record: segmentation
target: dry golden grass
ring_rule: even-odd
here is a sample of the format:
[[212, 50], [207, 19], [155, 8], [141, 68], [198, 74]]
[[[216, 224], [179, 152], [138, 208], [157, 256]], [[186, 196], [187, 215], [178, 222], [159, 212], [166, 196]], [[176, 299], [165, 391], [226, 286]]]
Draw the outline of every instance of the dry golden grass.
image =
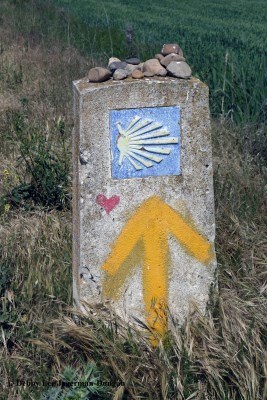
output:
[[[3, 338], [1, 354], [8, 357], [24, 351], [23, 346], [24, 340], [27, 336], [27, 331], [34, 330], [34, 324], [46, 324], [47, 316], [55, 311], [54, 303], [56, 299], [60, 299], [59, 303], [66, 302], [71, 302], [71, 242], [70, 213], [54, 212], [47, 213], [41, 210], [30, 213], [9, 211], [8, 216], [2, 217], [0, 230], [1, 268], [2, 273], [0, 282], [1, 304], [1, 322], [4, 329], [2, 332]], [[57, 304], [55, 312], [59, 310]], [[14, 343], [14, 338], [19, 341]], [[24, 356], [28, 356], [25, 351]]]
[[[15, 43], [12, 47], [9, 47], [8, 38], [6, 38], [7, 43], [2, 43], [3, 49], [0, 58], [1, 81], [0, 100], [1, 126], [2, 134], [9, 132], [3, 132], [7, 127], [8, 120], [4, 113], [11, 112], [21, 109], [23, 101], [26, 101], [29, 106], [29, 122], [36, 121], [42, 122], [44, 131], [49, 131], [49, 126], [64, 116], [64, 120], [68, 128], [72, 127], [71, 98], [71, 84], [72, 80], [84, 74], [88, 67], [86, 60], [81, 57], [74, 48], [68, 48], [64, 50], [58, 45], [54, 45], [49, 49], [44, 49], [41, 45], [31, 48], [28, 43], [17, 37]], [[5, 140], [4, 145], [8, 144]], [[0, 38], [3, 40], [4, 35]]]
[[[58, 364], [64, 363], [64, 358], [60, 356], [62, 349], [67, 348], [81, 357], [97, 360], [110, 380], [121, 380], [125, 385], [116, 390], [111, 398], [122, 399], [124, 394], [128, 399], [206, 399], [257, 400], [264, 399], [267, 393], [266, 378], [267, 367], [265, 342], [266, 326], [266, 259], [267, 250], [266, 231], [263, 226], [257, 228], [252, 224], [240, 224], [235, 220], [228, 232], [226, 247], [233, 252], [237, 251], [241, 254], [237, 267], [226, 263], [219, 265], [219, 293], [218, 304], [203, 317], [194, 309], [181, 330], [173, 326], [173, 332], [158, 349], [152, 349], [144, 334], [138, 333], [134, 327], [130, 327], [116, 317], [107, 309], [88, 309], [88, 316], [85, 317], [73, 310], [53, 322], [50, 329], [44, 333], [39, 345], [50, 347], [49, 354], [56, 354]], [[218, 253], [219, 258], [224, 257], [224, 249], [220, 249], [223, 253]]]
[[[9, 209], [1, 216], [0, 237], [0, 381], [2, 388], [0, 399], [9, 400], [40, 399], [42, 388], [8, 387], [8, 383], [20, 379], [50, 379], [56, 381], [67, 364], [80, 370], [84, 363], [93, 359], [100, 367], [104, 380], [121, 380], [123, 385], [110, 391], [110, 399], [223, 400], [261, 400], [267, 397], [266, 374], [266, 287], [267, 243], [264, 192], [266, 181], [266, 162], [264, 149], [266, 127], [237, 127], [213, 123], [213, 129], [217, 240], [216, 245], [218, 264], [219, 298], [204, 317], [194, 309], [181, 330], [175, 327], [158, 348], [152, 348], [143, 333], [116, 317], [109, 308], [91, 309], [88, 305], [88, 317], [68, 308], [71, 304], [71, 212], [46, 211], [36, 207], [30, 211]], [[37, 122], [42, 127], [44, 136], [50, 133], [52, 125], [60, 118], [64, 120], [69, 144], [72, 125], [70, 81], [86, 74], [88, 63], [72, 48], [63, 49], [59, 43], [54, 43], [48, 48], [42, 44], [42, 37], [37, 31], [26, 36], [16, 32], [11, 19], [2, 19], [0, 66], [0, 118], [2, 191], [16, 185], [17, 178], [22, 172], [17, 166], [18, 147], [9, 140], [8, 134], [11, 128], [10, 117], [15, 110], [21, 110], [27, 101], [29, 124]], [[4, 178], [3, 169], [8, 169], [9, 178]], [[60, 145], [60, 137], [52, 137], [56, 144]]]
[[[0, 380], [0, 399], [26, 398], [39, 398], [20, 387], [8, 388], [8, 383], [17, 379], [40, 379], [49, 375], [51, 360], [30, 344], [28, 339], [38, 336], [51, 317], [63, 309], [63, 303], [71, 304], [71, 213], [66, 211], [59, 213], [55, 211], [47, 212], [40, 208], [36, 208], [28, 212], [24, 210], [11, 210], [7, 207], [4, 213], [0, 217]], [[11, 2], [1, 2], [0, 7], [0, 48], [0, 134], [1, 140], [0, 163], [0, 197], [19, 184], [23, 176], [24, 170], [19, 162], [19, 147], [12, 136], [13, 119], [16, 112], [24, 112], [27, 107], [27, 125], [36, 126], [43, 135], [50, 136], [55, 146], [60, 147], [62, 139], [59, 135], [53, 135], [53, 126], [63, 119], [67, 145], [70, 146], [72, 123], [71, 100], [71, 81], [85, 74], [89, 63], [73, 48], [64, 48], [56, 41], [48, 47], [43, 44], [40, 36], [30, 34], [25, 36], [16, 30], [15, 22], [20, 17], [12, 13], [16, 10]]]

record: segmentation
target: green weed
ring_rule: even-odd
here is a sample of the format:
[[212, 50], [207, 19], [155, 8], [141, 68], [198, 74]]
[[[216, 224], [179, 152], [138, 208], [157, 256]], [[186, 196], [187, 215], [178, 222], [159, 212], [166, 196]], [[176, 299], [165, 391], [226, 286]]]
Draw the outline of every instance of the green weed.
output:
[[64, 370], [60, 376], [61, 381], [59, 382], [61, 387], [56, 388], [52, 388], [47, 391], [42, 395], [40, 400], [63, 400], [67, 399], [74, 400], [86, 400], [90, 399], [101, 400], [109, 399], [110, 395], [108, 386], [102, 385], [103, 378], [97, 367], [95, 363], [91, 362], [83, 367], [81, 373], [77, 373], [79, 372], [71, 366], [67, 366]]
[[[42, 206], [48, 208], [54, 207], [60, 209], [68, 208], [70, 205], [70, 179], [69, 175], [70, 157], [70, 152], [65, 137], [65, 124], [63, 119], [59, 118], [51, 129], [42, 127], [37, 121], [33, 125], [27, 121], [27, 114], [23, 112], [10, 113], [10, 124], [12, 128], [11, 137], [20, 155], [17, 159], [17, 167], [24, 172], [19, 184], [13, 188], [7, 191], [6, 195], [2, 197], [2, 204], [8, 204], [15, 207], [29, 207], [33, 204]], [[61, 145], [57, 146], [51, 140], [51, 136], [59, 135], [61, 138]]]

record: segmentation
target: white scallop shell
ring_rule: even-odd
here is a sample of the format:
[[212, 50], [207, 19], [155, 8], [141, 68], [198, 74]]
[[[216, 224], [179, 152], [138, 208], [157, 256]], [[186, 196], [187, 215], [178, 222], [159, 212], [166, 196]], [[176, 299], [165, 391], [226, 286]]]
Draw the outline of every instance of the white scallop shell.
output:
[[120, 152], [119, 161], [119, 166], [124, 162], [125, 158], [129, 160], [136, 170], [141, 170], [145, 167], [151, 167], [156, 163], [160, 163], [165, 157], [171, 153], [171, 148], [166, 146], [169, 145], [178, 144], [178, 138], [174, 137], [170, 137], [170, 134], [167, 129], [162, 127], [164, 126], [159, 123], [148, 119], [143, 119], [136, 115], [125, 130], [122, 129], [120, 122], [116, 123], [119, 133], [117, 141], [117, 147]]

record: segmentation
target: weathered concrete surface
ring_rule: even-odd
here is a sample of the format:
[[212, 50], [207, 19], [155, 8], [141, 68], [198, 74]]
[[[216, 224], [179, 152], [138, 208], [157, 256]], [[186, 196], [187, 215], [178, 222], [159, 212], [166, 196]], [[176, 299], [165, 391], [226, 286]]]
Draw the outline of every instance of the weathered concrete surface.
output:
[[[74, 297], [78, 304], [84, 300], [92, 304], [110, 300], [118, 314], [129, 320], [136, 316], [161, 332], [165, 329], [152, 321], [166, 305], [179, 323], [183, 322], [191, 304], [195, 304], [204, 312], [208, 300], [211, 286], [215, 284], [214, 276], [216, 263], [213, 247], [215, 231], [208, 92], [208, 87], [195, 78], [188, 80], [157, 77], [138, 81], [131, 79], [122, 82], [110, 81], [99, 84], [88, 83], [86, 79], [74, 82], [75, 114], [75, 127], [73, 141], [74, 180], [73, 189], [73, 233], [74, 237], [73, 258]], [[153, 176], [118, 179], [112, 178], [112, 163], [116, 150], [109, 131], [115, 132], [111, 115], [114, 110], [148, 108], [154, 107], [177, 107], [180, 113], [180, 133], [179, 144], [172, 144], [172, 155], [174, 147], [179, 145], [180, 163], [174, 175]], [[125, 113], [122, 127], [125, 131], [128, 117]], [[156, 310], [150, 312], [151, 300]], [[161, 108], [157, 117], [160, 123]], [[126, 166], [126, 157], [121, 165]], [[140, 172], [133, 169], [133, 175]], [[148, 169], [153, 171], [154, 165]], [[172, 130], [169, 136], [174, 136]]]

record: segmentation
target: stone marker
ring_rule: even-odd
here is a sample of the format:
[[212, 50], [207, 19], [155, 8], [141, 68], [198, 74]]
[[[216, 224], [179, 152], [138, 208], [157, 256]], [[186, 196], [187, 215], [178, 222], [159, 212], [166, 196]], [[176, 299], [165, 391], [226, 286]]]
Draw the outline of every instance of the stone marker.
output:
[[75, 126], [73, 144], [74, 178], [73, 191], [73, 229], [74, 239], [73, 256], [74, 278], [74, 297], [79, 306], [84, 301], [95, 304], [108, 301], [121, 317], [134, 323], [136, 317], [162, 336], [167, 329], [166, 308], [179, 323], [183, 323], [191, 305], [195, 305], [204, 313], [211, 287], [216, 284], [214, 277], [216, 262], [213, 245], [215, 232], [212, 167], [208, 95], [208, 87], [197, 79], [183, 80], [167, 77], [156, 77], [139, 80], [131, 79], [94, 84], [85, 79], [74, 82], [75, 114]]

